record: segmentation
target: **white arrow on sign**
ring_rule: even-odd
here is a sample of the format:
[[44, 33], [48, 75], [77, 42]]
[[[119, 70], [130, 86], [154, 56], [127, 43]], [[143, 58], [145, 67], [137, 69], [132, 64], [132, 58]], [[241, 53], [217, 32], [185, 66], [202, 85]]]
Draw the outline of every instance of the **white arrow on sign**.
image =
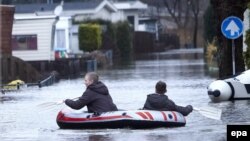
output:
[[228, 25], [225, 30], [228, 31], [230, 31], [230, 35], [233, 36], [236, 34], [234, 33], [238, 33], [239, 35], [239, 30], [240, 30], [236, 23], [235, 24], [234, 20], [231, 20], [229, 24]]

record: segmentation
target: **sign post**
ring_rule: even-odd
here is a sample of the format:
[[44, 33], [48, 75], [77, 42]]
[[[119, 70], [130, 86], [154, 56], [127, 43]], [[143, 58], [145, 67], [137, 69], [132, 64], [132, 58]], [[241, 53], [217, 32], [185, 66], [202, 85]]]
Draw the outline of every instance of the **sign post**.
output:
[[232, 39], [232, 63], [233, 75], [235, 75], [235, 46], [234, 39], [236, 39], [240, 37], [242, 35], [243, 31], [243, 23], [241, 19], [237, 17], [233, 16], [230, 16], [223, 20], [222, 24], [221, 25], [221, 30], [224, 36], [229, 39]]
[[233, 75], [235, 75], [235, 46], [234, 39], [232, 39], [232, 63], [233, 71]]

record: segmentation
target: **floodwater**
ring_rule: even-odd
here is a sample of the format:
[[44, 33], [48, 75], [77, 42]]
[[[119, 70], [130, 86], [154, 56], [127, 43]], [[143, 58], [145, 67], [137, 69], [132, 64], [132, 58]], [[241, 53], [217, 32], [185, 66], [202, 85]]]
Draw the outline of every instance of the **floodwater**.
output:
[[80, 96], [85, 88], [82, 78], [71, 80], [62, 80], [58, 83], [49, 87], [44, 87], [40, 89], [36, 87], [27, 88], [17, 92], [12, 92], [8, 93], [4, 96], [0, 97], [0, 141], [6, 141], [21, 140], [30, 141], [107, 141], [133, 141], [137, 140], [144, 141], [168, 141], [222, 141], [226, 141], [226, 124], [249, 124], [250, 118], [250, 101], [242, 101], [215, 103], [211, 103], [206, 93], [206, 88], [215, 78], [207, 75], [204, 66], [202, 50], [197, 50], [173, 50], [166, 52], [140, 56], [132, 64], [107, 70], [98, 71], [100, 78], [108, 87], [115, 103], [119, 109], [138, 109], [142, 107], [145, 101], [147, 94], [154, 92], [155, 83], [159, 80], [166, 81], [168, 85], [168, 94], [170, 98], [176, 102], [176, 104], [185, 105], [190, 104], [196, 107], [211, 106], [221, 108], [223, 112], [221, 121], [210, 119], [203, 116], [197, 112], [193, 112], [186, 118], [187, 122], [186, 127], [170, 128], [161, 128], [141, 130], [121, 129], [76, 130], [63, 130], [58, 127], [56, 123], [56, 116], [59, 110], [66, 105], [57, 105], [50, 109], [44, 109], [37, 106], [43, 102], [59, 101], [68, 98], [72, 98]]

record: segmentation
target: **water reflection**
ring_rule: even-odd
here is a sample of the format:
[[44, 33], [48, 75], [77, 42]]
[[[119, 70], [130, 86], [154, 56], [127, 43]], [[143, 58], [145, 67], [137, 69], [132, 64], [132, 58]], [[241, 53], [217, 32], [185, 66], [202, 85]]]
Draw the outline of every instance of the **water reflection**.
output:
[[105, 136], [101, 135], [90, 135], [88, 139], [88, 141], [113, 141], [112, 138], [109, 137], [109, 135], [103, 135]]
[[8, 96], [1, 96], [0, 99], [0, 103], [2, 103], [2, 104], [7, 101], [14, 101], [18, 100], [14, 97]]
[[110, 137], [108, 136], [110, 135], [93, 135], [83, 136], [85, 135], [81, 136], [75, 136], [72, 135], [68, 136], [61, 136], [62, 140], [65, 141], [112, 141], [114, 140]]
[[136, 58], [138, 60], [163, 60], [170, 59], [187, 60], [191, 60], [202, 59], [203, 57], [203, 49], [179, 49], [177, 50], [171, 50], [167, 52], [154, 53], [146, 54], [137, 55]]
[[249, 107], [250, 105], [250, 101], [248, 100], [241, 100], [239, 101], [234, 101], [224, 102], [220, 103], [221, 106], [224, 110], [222, 117], [222, 121], [229, 124], [236, 123], [241, 123], [241, 121], [244, 125], [244, 122], [249, 122], [250, 120], [250, 111]]

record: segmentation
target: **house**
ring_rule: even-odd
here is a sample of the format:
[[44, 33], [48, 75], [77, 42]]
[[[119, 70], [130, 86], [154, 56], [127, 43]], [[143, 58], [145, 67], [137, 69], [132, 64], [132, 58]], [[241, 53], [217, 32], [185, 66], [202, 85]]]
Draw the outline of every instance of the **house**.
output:
[[149, 32], [155, 34], [155, 39], [158, 40], [159, 40], [159, 24], [157, 19], [149, 18], [140, 18], [139, 21], [138, 31], [144, 31]]
[[136, 1], [129, 1], [119, 2], [115, 2], [113, 3], [115, 7], [118, 11], [119, 12], [113, 13], [112, 18], [112, 22], [115, 22], [122, 19], [123, 20], [128, 20], [131, 25], [133, 26], [135, 31], [138, 31], [139, 27], [139, 15], [141, 11], [146, 9], [148, 8], [147, 4], [145, 4], [138, 0], [134, 0]]
[[55, 58], [66, 58], [68, 57], [67, 53], [71, 53], [72, 51], [72, 37], [73, 39], [72, 30], [72, 18], [67, 16], [63, 16], [65, 17], [59, 17], [59, 19], [56, 24], [55, 28], [54, 39], [54, 44], [53, 42], [54, 47], [53, 48], [55, 52]]
[[[71, 52], [71, 40], [72, 36], [71, 31], [72, 24], [71, 23], [71, 17], [59, 17], [59, 20], [56, 20], [56, 16], [52, 15], [45, 15], [41, 16], [33, 15], [21, 15], [15, 14], [14, 19], [12, 37], [12, 51], [13, 55], [22, 59], [25, 61], [32, 61], [51, 60], [55, 60], [55, 58], [60, 58], [60, 56], [54, 56], [59, 53], [64, 54], [64, 57], [66, 57], [68, 52]], [[55, 26], [55, 29], [52, 27]]]
[[[78, 26], [74, 27], [72, 24], [72, 20], [77, 21], [88, 19], [98, 19], [111, 20], [112, 15], [111, 14], [116, 11], [115, 7], [107, 0], [99, 1], [96, 1], [67, 3], [63, 3], [63, 10], [59, 18], [56, 23], [55, 31], [51, 30], [56, 17], [53, 12], [57, 4], [28, 4], [16, 5], [15, 17], [15, 21], [13, 27], [13, 38], [20, 38], [16, 35], [25, 35], [25, 38], [30, 41], [30, 40], [34, 41], [33, 46], [25, 50], [17, 49], [14, 46], [13, 55], [14, 55], [26, 61], [50, 60], [54, 60], [58, 57], [67, 57], [67, 54], [72, 53], [79, 53], [78, 44], [78, 35], [73, 33], [74, 31], [78, 31]], [[43, 29], [43, 35], [47, 34], [46, 37], [40, 36], [40, 29]], [[49, 23], [45, 21], [53, 17]], [[22, 23], [26, 20], [26, 25]], [[54, 39], [52, 43], [51, 39]]]
[[28, 16], [22, 15], [14, 15], [14, 19], [12, 33], [12, 55], [20, 58], [25, 61], [29, 61], [50, 60], [54, 60], [54, 55], [52, 43], [52, 26], [54, 22], [56, 17], [52, 15], [48, 16], [44, 16], [26, 15]]
[[[73, 2], [63, 3], [63, 10], [60, 16], [68, 16], [72, 17], [76, 21], [81, 21], [87, 19], [98, 19], [111, 20], [111, 13], [116, 12], [117, 10], [109, 1], [105, 0], [90, 0], [92, 1], [80, 2]], [[31, 14], [36, 14], [37, 16], [46, 15], [53, 15], [54, 13], [53, 14], [55, 7], [59, 4], [19, 4], [21, 5], [16, 5], [16, 14], [26, 14], [24, 15]]]
[[[23, 4], [15, 5], [16, 8], [15, 13], [15, 21], [13, 27], [13, 38], [19, 38], [14, 34], [30, 35], [26, 38], [31, 38], [33, 42], [37, 41], [35, 47], [32, 47], [32, 53], [28, 56], [26, 52], [30, 53], [31, 49], [24, 51], [18, 50], [13, 49], [13, 54], [20, 58], [24, 60], [34, 60], [38, 61], [39, 55], [33, 56], [34, 52], [48, 54], [40, 59], [53, 60], [58, 57], [67, 57], [67, 54], [74, 54], [81, 53], [78, 46], [78, 27], [75, 23], [88, 19], [98, 19], [109, 20], [113, 22], [128, 20], [134, 28], [135, 31], [137, 31], [139, 27], [139, 15], [140, 11], [147, 8], [147, 5], [139, 1], [116, 2], [112, 2], [107, 0], [90, 0], [92, 1], [80, 2], [76, 2], [64, 3], [62, 6], [63, 10], [57, 21], [54, 14], [54, 10], [58, 4]], [[40, 29], [44, 29], [42, 28], [47, 28], [42, 32], [46, 32], [46, 37], [40, 36]], [[53, 17], [50, 22], [44, 23], [42, 19], [44, 20], [49, 17]], [[27, 25], [22, 25], [23, 22], [24, 21], [29, 21]], [[52, 28], [54, 21], [55, 29]], [[26, 28], [21, 28], [21, 26], [24, 26]], [[41, 47], [43, 51], [40, 51]], [[30, 33], [32, 30], [32, 34]]]
[[[98, 0], [96, 1], [90, 1], [82, 3], [83, 6], [84, 4], [84, 7], [75, 5], [78, 3], [68, 3], [68, 5], [69, 7], [71, 4], [72, 8], [73, 9], [66, 11], [66, 8], [64, 14], [74, 16], [74, 20], [77, 21], [81, 21], [89, 19], [100, 19], [107, 20], [111, 21], [112, 15], [113, 13], [117, 12], [117, 9], [114, 7], [115, 6], [108, 1], [106, 0]], [[65, 9], [67, 6], [67, 5], [65, 5]], [[80, 9], [75, 9], [78, 8]], [[89, 5], [91, 6], [88, 6]]]

